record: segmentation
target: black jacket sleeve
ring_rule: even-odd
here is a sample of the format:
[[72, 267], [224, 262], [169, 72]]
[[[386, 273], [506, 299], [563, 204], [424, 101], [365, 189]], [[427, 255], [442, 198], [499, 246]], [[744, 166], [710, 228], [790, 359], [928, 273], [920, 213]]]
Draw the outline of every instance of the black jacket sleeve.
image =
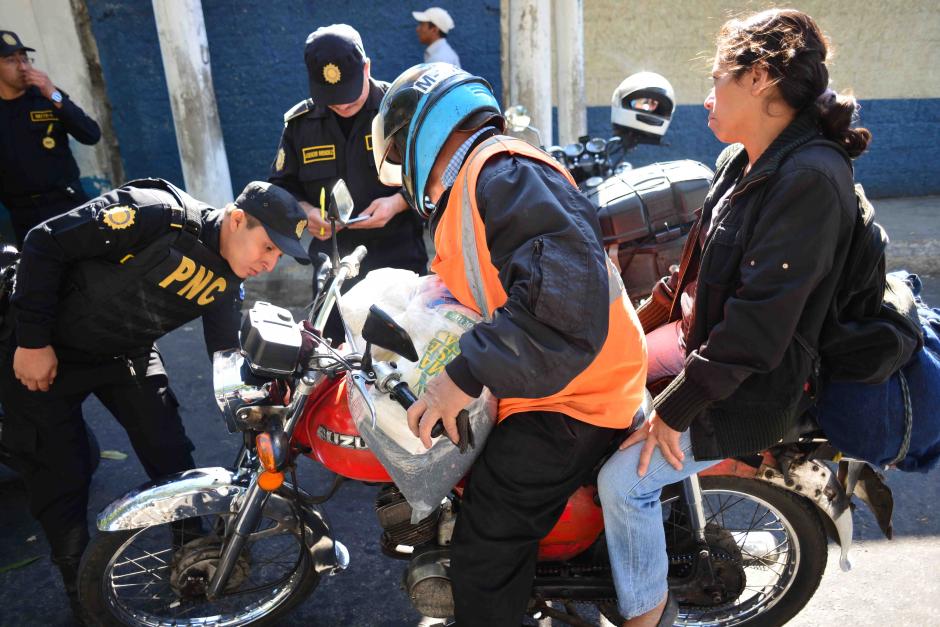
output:
[[734, 293], [724, 304], [723, 320], [711, 330], [705, 343], [688, 356], [684, 370], [656, 400], [656, 409], [666, 424], [680, 432], [688, 428], [695, 417], [711, 403], [728, 397], [752, 374], [770, 372], [778, 366], [791, 342], [809, 298], [832, 268], [843, 222], [839, 194], [835, 184], [821, 171], [809, 168], [797, 168], [783, 175], [768, 189], [738, 269], [740, 280]]
[[481, 322], [460, 338], [461, 354], [448, 365], [447, 373], [466, 393], [477, 396], [485, 384], [496, 397], [542, 398], [560, 391], [592, 362], [606, 340], [609, 320], [608, 279], [595, 208], [567, 180], [550, 166], [521, 157], [497, 156], [483, 167], [476, 186], [478, 207], [484, 221], [488, 248], [509, 300], [495, 311], [491, 322]]
[[299, 201], [309, 201], [304, 195], [304, 191], [298, 177], [298, 169], [297, 154], [292, 137], [292, 127], [288, 122], [282, 133], [275, 159], [272, 163], [269, 175], [268, 182], [279, 186], [289, 191]]
[[210, 309], [202, 316], [203, 332], [208, 356], [211, 363], [215, 352], [238, 347], [240, 342], [238, 336], [242, 314], [242, 306], [244, 301], [242, 285], [239, 290], [231, 292], [228, 296]]
[[103, 220], [109, 205], [94, 200], [69, 212], [52, 219], [31, 230], [25, 239], [12, 301], [17, 313], [17, 341], [20, 347], [39, 348], [49, 345], [62, 281], [70, 264], [86, 259], [99, 258], [118, 263], [128, 254], [133, 254], [169, 230], [169, 215], [161, 205], [135, 208], [134, 223], [124, 229], [110, 229]]
[[100, 140], [101, 134], [99, 126], [96, 121], [90, 117], [67, 96], [63, 95], [62, 107], [57, 111], [57, 115], [60, 119], [67, 132], [82, 144], [91, 145], [95, 144]]

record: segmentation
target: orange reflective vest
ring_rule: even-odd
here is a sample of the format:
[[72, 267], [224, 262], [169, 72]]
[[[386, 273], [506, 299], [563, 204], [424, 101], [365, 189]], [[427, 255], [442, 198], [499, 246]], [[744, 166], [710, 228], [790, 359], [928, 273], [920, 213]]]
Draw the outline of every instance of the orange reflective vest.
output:
[[[647, 367], [645, 336], [618, 273], [608, 258], [609, 329], [605, 343], [591, 364], [558, 393], [542, 398], [502, 398], [498, 404], [498, 420], [523, 411], [546, 411], [557, 412], [597, 426], [615, 428], [627, 427], [643, 399]], [[548, 155], [523, 141], [505, 136], [497, 136], [484, 141], [470, 153], [459, 173], [435, 233], [436, 256], [431, 267], [460, 303], [480, 313], [485, 323], [490, 321], [494, 310], [507, 302], [507, 295], [500, 281], [486, 243], [485, 228], [476, 203], [476, 184], [483, 165], [494, 156], [503, 153], [516, 154], [551, 165], [575, 185], [569, 173]]]

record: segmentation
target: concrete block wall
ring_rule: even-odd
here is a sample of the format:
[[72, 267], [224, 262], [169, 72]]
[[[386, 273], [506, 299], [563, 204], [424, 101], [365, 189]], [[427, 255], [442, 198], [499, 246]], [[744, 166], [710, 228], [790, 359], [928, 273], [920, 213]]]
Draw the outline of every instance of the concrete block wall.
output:
[[[836, 53], [829, 70], [835, 90], [852, 89], [861, 103], [861, 124], [872, 131], [874, 139], [869, 152], [856, 161], [856, 175], [873, 197], [940, 194], [940, 70], [940, 24], [935, 0], [894, 0], [878, 3], [861, 3], [850, 0], [806, 0], [797, 6], [814, 17], [832, 41]], [[653, 3], [630, 0], [593, 0], [584, 3], [586, 82], [589, 133], [608, 135], [610, 93], [623, 78], [636, 71], [647, 70], [663, 73], [674, 86], [679, 106], [667, 136], [667, 147], [641, 147], [629, 157], [636, 165], [674, 158], [692, 158], [711, 164], [722, 148], [706, 126], [707, 117], [701, 104], [710, 87], [709, 77], [715, 37], [722, 23], [732, 14], [762, 9], [766, 5], [752, 1], [692, 0], [685, 2]]]
[[[216, 94], [235, 195], [249, 180], [266, 179], [283, 125], [282, 113], [309, 94], [302, 51], [307, 34], [320, 26], [344, 21], [359, 29], [376, 78], [390, 81], [411, 65], [423, 61], [423, 47], [417, 42], [411, 11], [427, 8], [427, 2], [408, 1], [391, 3], [378, 0], [358, 0], [354, 2], [313, 2], [309, 0], [202, 0]], [[127, 177], [159, 176], [181, 184], [182, 176], [150, 0], [87, 0], [106, 78]], [[448, 39], [460, 55], [466, 69], [489, 78], [499, 94], [499, 1], [468, 2], [442, 1], [434, 2], [450, 11], [457, 25]]]

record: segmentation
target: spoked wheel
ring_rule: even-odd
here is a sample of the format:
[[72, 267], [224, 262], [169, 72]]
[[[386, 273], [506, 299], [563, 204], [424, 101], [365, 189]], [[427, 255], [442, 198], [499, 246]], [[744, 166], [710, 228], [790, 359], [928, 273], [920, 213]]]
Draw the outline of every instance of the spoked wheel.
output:
[[710, 587], [696, 586], [693, 579], [699, 557], [694, 551], [687, 551], [676, 538], [688, 538], [689, 530], [683, 527], [684, 520], [670, 505], [677, 504], [676, 497], [664, 495], [663, 507], [670, 557], [670, 586], [680, 599], [680, 613], [675, 625], [729, 627], [742, 625], [768, 627], [783, 625], [803, 608], [817, 589], [826, 566], [827, 556], [827, 535], [818, 514], [808, 500], [758, 480], [718, 476], [700, 478], [707, 526], [706, 535], [712, 555], [712, 564], [720, 585]]
[[250, 535], [223, 594], [210, 602], [205, 594], [217, 567], [224, 531], [232, 519], [231, 515], [209, 516], [139, 529], [98, 534], [89, 545], [83, 559], [79, 583], [82, 602], [92, 619], [107, 625], [162, 626], [206, 625], [231, 626], [273, 623], [305, 598], [318, 583], [319, 575], [311, 566], [311, 560], [295, 524], [273, 519], [265, 513], [256, 531]]

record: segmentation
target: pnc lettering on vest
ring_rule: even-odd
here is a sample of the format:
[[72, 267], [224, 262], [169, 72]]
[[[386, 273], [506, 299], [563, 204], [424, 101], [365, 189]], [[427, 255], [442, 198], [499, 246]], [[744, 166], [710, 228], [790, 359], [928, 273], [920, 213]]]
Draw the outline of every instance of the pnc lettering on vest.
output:
[[166, 289], [172, 284], [187, 281], [176, 293], [190, 301], [197, 297], [197, 305], [205, 306], [215, 301], [214, 293], [225, 291], [227, 284], [225, 278], [217, 277], [213, 280], [214, 272], [188, 258], [183, 256], [177, 268], [159, 283], [160, 287]]

